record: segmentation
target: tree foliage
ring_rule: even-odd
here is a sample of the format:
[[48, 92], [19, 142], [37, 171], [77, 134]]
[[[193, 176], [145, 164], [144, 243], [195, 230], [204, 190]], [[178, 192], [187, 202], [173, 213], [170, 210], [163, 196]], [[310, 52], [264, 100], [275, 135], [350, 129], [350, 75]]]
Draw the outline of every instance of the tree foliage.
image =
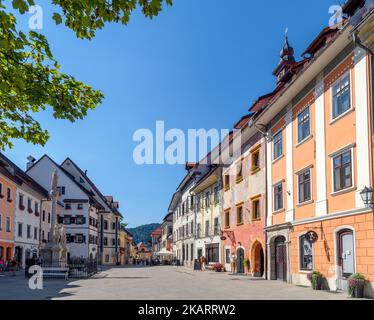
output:
[[[89, 110], [93, 110], [102, 102], [103, 94], [99, 91], [67, 74], [61, 72], [59, 64], [53, 56], [46, 37], [38, 32], [30, 30], [27, 34], [18, 29], [15, 15], [10, 12], [11, 7], [23, 14], [29, 11], [30, 6], [35, 5], [34, 0], [0, 0], [0, 148], [13, 147], [12, 139], [23, 139], [31, 143], [43, 145], [48, 141], [49, 134], [34, 117], [39, 112], [51, 108], [56, 119], [66, 119], [72, 122], [78, 119], [83, 119]], [[128, 24], [132, 12], [139, 6], [145, 17], [152, 18], [158, 15], [164, 3], [171, 5], [173, 0], [50, 0], [56, 7], [57, 11], [52, 16], [56, 24], [64, 24], [68, 28], [73, 30], [78, 38], [85, 39], [92, 39], [98, 29], [102, 29], [107, 23], [117, 23]]]

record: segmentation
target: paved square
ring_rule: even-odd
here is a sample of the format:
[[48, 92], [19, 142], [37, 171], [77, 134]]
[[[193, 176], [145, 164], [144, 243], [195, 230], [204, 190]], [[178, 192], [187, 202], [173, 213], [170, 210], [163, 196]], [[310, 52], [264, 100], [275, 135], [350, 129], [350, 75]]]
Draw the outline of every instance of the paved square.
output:
[[115, 300], [170, 300], [174, 299], [191, 300], [280, 300], [333, 300], [348, 299], [347, 293], [335, 293], [323, 291], [314, 291], [310, 288], [306, 288], [275, 281], [269, 281], [242, 276], [234, 276], [224, 273], [194, 271], [183, 267], [160, 266], [156, 267], [113, 267], [107, 268], [100, 273], [87, 280], [44, 280], [44, 290], [29, 290], [27, 281], [21, 272], [15, 277], [0, 277], [0, 299], [33, 299], [104, 300], [108, 299]]

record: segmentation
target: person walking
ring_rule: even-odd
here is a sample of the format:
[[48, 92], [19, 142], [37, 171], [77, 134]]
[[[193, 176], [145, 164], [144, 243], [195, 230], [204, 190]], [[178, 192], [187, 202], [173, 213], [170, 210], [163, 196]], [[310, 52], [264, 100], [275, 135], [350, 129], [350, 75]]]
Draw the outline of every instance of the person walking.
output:
[[10, 263], [11, 268], [12, 272], [12, 276], [15, 277], [16, 275], [17, 261], [15, 257], [13, 257]]
[[237, 258], [234, 252], [232, 252], [230, 256], [230, 262], [231, 270], [231, 274], [234, 274], [236, 271], [236, 262]]
[[205, 271], [206, 269], [206, 258], [203, 256], [201, 256], [201, 271]]

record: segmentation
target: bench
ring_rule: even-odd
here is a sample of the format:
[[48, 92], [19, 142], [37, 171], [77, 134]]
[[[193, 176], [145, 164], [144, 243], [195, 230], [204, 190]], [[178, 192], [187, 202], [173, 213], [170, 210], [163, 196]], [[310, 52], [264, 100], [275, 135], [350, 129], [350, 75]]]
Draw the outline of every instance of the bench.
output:
[[43, 272], [43, 277], [64, 277], [66, 281], [68, 278], [69, 272], [69, 268], [65, 267], [44, 267], [42, 268]]

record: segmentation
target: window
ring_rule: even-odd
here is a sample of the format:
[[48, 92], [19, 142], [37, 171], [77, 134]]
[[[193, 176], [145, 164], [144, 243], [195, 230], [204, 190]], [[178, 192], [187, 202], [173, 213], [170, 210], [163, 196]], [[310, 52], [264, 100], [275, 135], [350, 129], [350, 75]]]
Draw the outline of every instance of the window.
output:
[[189, 233], [193, 234], [194, 232], [194, 224], [193, 219], [190, 224], [190, 230], [191, 232]]
[[108, 238], [104, 237], [104, 246], [107, 246], [108, 244]]
[[108, 263], [109, 263], [109, 255], [105, 255], [105, 262]]
[[51, 223], [51, 214], [49, 211], [48, 216], [48, 223]]
[[252, 216], [253, 220], [259, 220], [261, 219], [260, 206], [260, 199], [256, 199], [252, 201]]
[[258, 149], [252, 153], [251, 158], [251, 169], [252, 173], [256, 173], [260, 168], [260, 150]]
[[243, 224], [243, 206], [239, 206], [238, 208], [237, 206], [237, 225]]
[[116, 224], [114, 221], [112, 224], [112, 230], [115, 230], [116, 228]]
[[208, 192], [206, 192], [205, 197], [205, 207], [207, 210], [210, 206], [210, 193]]
[[199, 222], [197, 225], [197, 238], [201, 238], [201, 225]]
[[230, 212], [229, 210], [225, 212], [225, 228], [230, 228]]
[[4, 195], [2, 194], [3, 190], [3, 186], [1, 182], [0, 185], [0, 196]]
[[34, 227], [34, 239], [37, 240], [38, 238], [38, 228], [36, 227]]
[[31, 226], [29, 225], [27, 225], [27, 238], [30, 239], [31, 237]]
[[217, 244], [208, 244], [210, 245], [206, 245], [206, 254], [207, 262], [210, 263], [215, 263], [219, 262], [219, 245]]
[[214, 218], [214, 235], [219, 235], [220, 232], [219, 227], [219, 220], [216, 216], [216, 218]]
[[229, 264], [230, 262], [230, 249], [225, 249], [225, 260], [226, 264]]
[[45, 232], [46, 231], [42, 230], [42, 242], [46, 241], [45, 240]]
[[6, 232], [11, 232], [11, 222], [10, 217], [7, 217], [6, 220]]
[[283, 183], [280, 183], [274, 186], [274, 211], [277, 211], [283, 209]]
[[299, 143], [306, 139], [310, 134], [310, 114], [309, 107], [306, 108], [306, 109], [299, 113], [297, 117], [298, 133], [298, 143]]
[[12, 201], [11, 196], [11, 189], [9, 188], [7, 188], [7, 201], [10, 202]]
[[275, 160], [282, 156], [283, 154], [282, 136], [282, 131], [279, 132], [273, 136], [273, 159]]
[[224, 180], [225, 184], [225, 191], [229, 190], [230, 188], [230, 176], [231, 175], [227, 174], [225, 176], [225, 182]]
[[59, 195], [65, 195], [65, 190], [66, 192], [65, 187], [66, 186], [61, 186], [57, 187], [57, 189], [59, 193]]
[[85, 238], [83, 234], [76, 234], [75, 237], [75, 243], [83, 243], [85, 242]]
[[243, 181], [242, 163], [241, 161], [237, 166], [236, 169], [236, 182], [239, 183]]
[[107, 230], [108, 228], [108, 221], [106, 220], [104, 220], [104, 230]]
[[37, 214], [39, 213], [39, 206], [38, 202], [35, 202], [34, 207], [36, 215]]
[[210, 225], [209, 220], [206, 220], [205, 223], [205, 236], [208, 237], [210, 232], [209, 233], [210, 229]]
[[22, 200], [24, 200], [24, 196], [21, 194], [19, 194], [19, 207], [22, 211], [23, 210], [25, 209], [24, 205], [24, 201]]
[[214, 188], [214, 203], [216, 206], [219, 202], [219, 195], [218, 186], [217, 186], [215, 187]]
[[350, 99], [350, 78], [349, 74], [347, 74], [336, 82], [333, 86], [332, 89], [332, 100], [333, 98], [332, 105], [333, 103], [332, 118], [334, 119], [338, 117], [342, 114], [349, 110], [351, 106]]
[[112, 246], [115, 246], [115, 239], [112, 239]]
[[65, 206], [66, 211], [67, 210], [71, 210], [71, 204], [70, 203], [66, 203]]
[[45, 210], [43, 210], [42, 213], [42, 221], [45, 222]]
[[70, 225], [71, 223], [71, 216], [69, 215], [65, 215], [63, 218], [63, 224]]
[[79, 178], [80, 183], [84, 183], [84, 181], [82, 177]]
[[81, 224], [85, 224], [85, 220], [84, 216], [76, 216], [76, 224], [83, 225]]
[[300, 255], [300, 269], [303, 270], [308, 271], [312, 271], [313, 269], [313, 245], [306, 236], [307, 235], [302, 235], [299, 240], [300, 248], [299, 247]]
[[299, 203], [303, 203], [311, 200], [311, 171], [312, 170], [308, 169], [298, 175], [298, 199]]
[[28, 212], [32, 212], [32, 202], [31, 198], [28, 198], [27, 200], [27, 204]]
[[352, 161], [351, 150], [350, 150], [338, 155], [333, 158], [334, 185], [334, 190], [335, 192], [352, 187]]
[[83, 204], [81, 203], [80, 202], [77, 206], [78, 211], [79, 210], [83, 210]]
[[0, 213], [0, 232], [2, 229], [2, 216]]
[[18, 223], [18, 237], [22, 237], [23, 235], [23, 224], [22, 223]]

